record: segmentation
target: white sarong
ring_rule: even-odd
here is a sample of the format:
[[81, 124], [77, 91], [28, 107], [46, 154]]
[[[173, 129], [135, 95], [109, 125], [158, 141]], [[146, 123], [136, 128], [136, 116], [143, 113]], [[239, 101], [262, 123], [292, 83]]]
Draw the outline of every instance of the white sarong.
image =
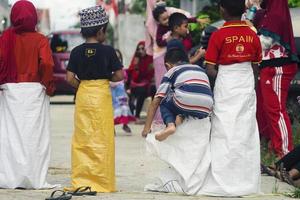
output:
[[6, 84], [0, 85], [1, 90], [0, 93], [0, 164], [0, 188], [18, 188], [16, 187], [31, 189], [49, 188], [51, 186], [47, 184], [46, 179], [50, 157], [50, 126], [49, 122], [50, 118], [49, 114], [49, 98], [45, 93], [44, 87], [39, 83], [10, 83]]
[[157, 141], [154, 134], [149, 134], [146, 139], [146, 147], [148, 152], [166, 162], [171, 167], [163, 172], [159, 178], [161, 183], [150, 184], [145, 187], [145, 190], [152, 191], [185, 193], [189, 195], [194, 195], [198, 193], [204, 182], [210, 166], [210, 159], [209, 146], [210, 130], [211, 126], [209, 117], [204, 119], [187, 119], [182, 125], [178, 126], [176, 132], [165, 140], [161, 142]]
[[212, 118], [211, 145], [211, 154], [212, 158], [211, 165], [211, 169], [207, 176], [207, 179], [199, 194], [203, 194], [215, 196], [242, 196], [259, 193], [260, 191], [260, 149], [259, 136], [256, 119], [256, 95], [254, 87], [254, 78], [251, 63], [245, 63], [235, 64], [224, 66], [219, 66], [219, 70], [214, 90], [214, 95], [215, 101]]

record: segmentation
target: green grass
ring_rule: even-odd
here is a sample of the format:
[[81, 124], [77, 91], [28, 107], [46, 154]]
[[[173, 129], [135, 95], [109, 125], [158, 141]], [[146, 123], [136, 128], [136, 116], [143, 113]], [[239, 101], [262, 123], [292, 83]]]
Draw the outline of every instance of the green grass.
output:
[[293, 128], [293, 137], [295, 146], [299, 145], [300, 143], [300, 123], [297, 121], [295, 121], [295, 122], [292, 128]]
[[[276, 157], [274, 153], [269, 151], [268, 145], [266, 141], [262, 140], [261, 143], [261, 157], [262, 163], [263, 163], [268, 166], [276, 162]], [[300, 123], [297, 121], [295, 121], [292, 127], [293, 132], [293, 136], [294, 146], [300, 145]]]
[[[262, 163], [263, 163], [268, 166], [275, 163], [276, 162], [276, 158], [275, 154], [269, 151], [268, 145], [267, 141], [263, 140], [261, 142], [261, 157]], [[300, 123], [297, 121], [296, 120], [292, 127], [293, 131], [293, 138], [294, 144], [295, 146], [300, 145]], [[291, 192], [287, 193], [283, 194], [288, 197], [300, 199], [300, 188], [294, 188]], [[278, 183], [278, 179], [275, 179], [274, 186], [272, 192], [272, 193], [277, 194], [278, 192], [279, 187]]]
[[300, 197], [300, 188], [293, 188], [295, 189], [290, 192], [291, 193], [283, 194], [288, 197], [295, 198], [299, 199]]

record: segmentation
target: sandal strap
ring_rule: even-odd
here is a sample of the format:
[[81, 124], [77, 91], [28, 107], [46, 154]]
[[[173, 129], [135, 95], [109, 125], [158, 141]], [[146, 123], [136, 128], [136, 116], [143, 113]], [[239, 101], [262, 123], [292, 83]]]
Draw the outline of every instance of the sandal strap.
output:
[[91, 191], [91, 187], [89, 186], [84, 186], [77, 188], [73, 193], [73, 194], [76, 193], [80, 192], [84, 192], [88, 190], [89, 190], [89, 193]]
[[52, 192], [50, 196], [50, 197], [54, 197], [54, 196], [57, 192], [61, 192], [61, 195], [59, 196], [64, 196], [66, 193], [62, 190], [56, 190]]
[[287, 183], [291, 185], [295, 186], [294, 182], [287, 171], [286, 168], [282, 167], [280, 169], [280, 173], [282, 177], [282, 180]]

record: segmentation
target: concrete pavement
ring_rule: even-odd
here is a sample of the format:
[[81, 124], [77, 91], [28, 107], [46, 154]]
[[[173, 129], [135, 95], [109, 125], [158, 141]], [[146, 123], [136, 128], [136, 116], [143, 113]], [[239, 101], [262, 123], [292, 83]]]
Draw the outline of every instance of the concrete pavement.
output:
[[[142, 126], [133, 124], [129, 126], [134, 130], [132, 136], [125, 135], [120, 126], [117, 126], [116, 145], [116, 164], [117, 192], [109, 194], [99, 194], [95, 197], [74, 197], [71, 199], [101, 199], [124, 200], [146, 200], [150, 199], [165, 200], [170, 199], [174, 200], [191, 199], [191, 200], [198, 199], [204, 200], [217, 199], [240, 199], [238, 198], [232, 198], [196, 197], [187, 196], [175, 194], [153, 193], [144, 192], [143, 189], [145, 185], [154, 181], [156, 176], [161, 169], [167, 167], [166, 165], [156, 158], [147, 156], [144, 147], [144, 139], [140, 137]], [[64, 187], [70, 185], [70, 160], [71, 138], [73, 130], [73, 121], [74, 105], [51, 105], [52, 155], [48, 178], [49, 183], [54, 184], [60, 184]], [[262, 191], [264, 194], [245, 198], [255, 200], [286, 199], [290, 198], [275, 193], [291, 192], [292, 188], [288, 185], [278, 181], [271, 177], [262, 176]], [[43, 190], [39, 191], [33, 190], [6, 190], [2, 189], [0, 192], [0, 200], [36, 200], [44, 199], [51, 194], [51, 190]]]

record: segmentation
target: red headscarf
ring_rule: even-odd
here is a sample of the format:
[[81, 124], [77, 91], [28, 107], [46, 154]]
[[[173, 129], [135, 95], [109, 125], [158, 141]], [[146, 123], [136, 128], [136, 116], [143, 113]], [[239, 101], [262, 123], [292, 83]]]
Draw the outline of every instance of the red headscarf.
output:
[[[146, 55], [142, 57], [138, 57], [139, 59], [139, 61], [137, 65], [135, 65], [135, 60], [137, 57], [136, 53], [137, 53], [139, 46], [144, 46], [145, 48], [145, 41], [140, 41], [137, 46], [137, 48], [133, 57], [131, 61], [131, 63], [128, 69], [128, 73], [129, 73], [131, 77], [131, 81], [133, 81], [137, 83], [144, 82], [150, 83], [153, 78], [154, 74], [153, 64], [153, 60], [152, 56]], [[134, 69], [137, 67], [139, 69]]]
[[2, 63], [0, 63], [0, 84], [12, 82], [16, 82], [17, 78], [17, 68], [15, 59], [14, 50], [16, 39], [16, 34], [20, 34], [26, 32], [34, 32], [37, 22], [37, 14], [36, 9], [32, 3], [28, 1], [24, 0], [20, 0], [14, 4], [12, 8], [10, 17], [12, 25], [12, 27], [5, 31], [0, 38], [0, 46], [2, 57]]
[[288, 5], [288, 0], [265, 0], [266, 6], [266, 11], [257, 14], [260, 14], [256, 17], [261, 19], [254, 20], [257, 22], [258, 28], [260, 33], [266, 36], [272, 37], [275, 41], [279, 42], [283, 46], [284, 46], [289, 55], [293, 61], [298, 61], [297, 54], [294, 37], [290, 13]]

